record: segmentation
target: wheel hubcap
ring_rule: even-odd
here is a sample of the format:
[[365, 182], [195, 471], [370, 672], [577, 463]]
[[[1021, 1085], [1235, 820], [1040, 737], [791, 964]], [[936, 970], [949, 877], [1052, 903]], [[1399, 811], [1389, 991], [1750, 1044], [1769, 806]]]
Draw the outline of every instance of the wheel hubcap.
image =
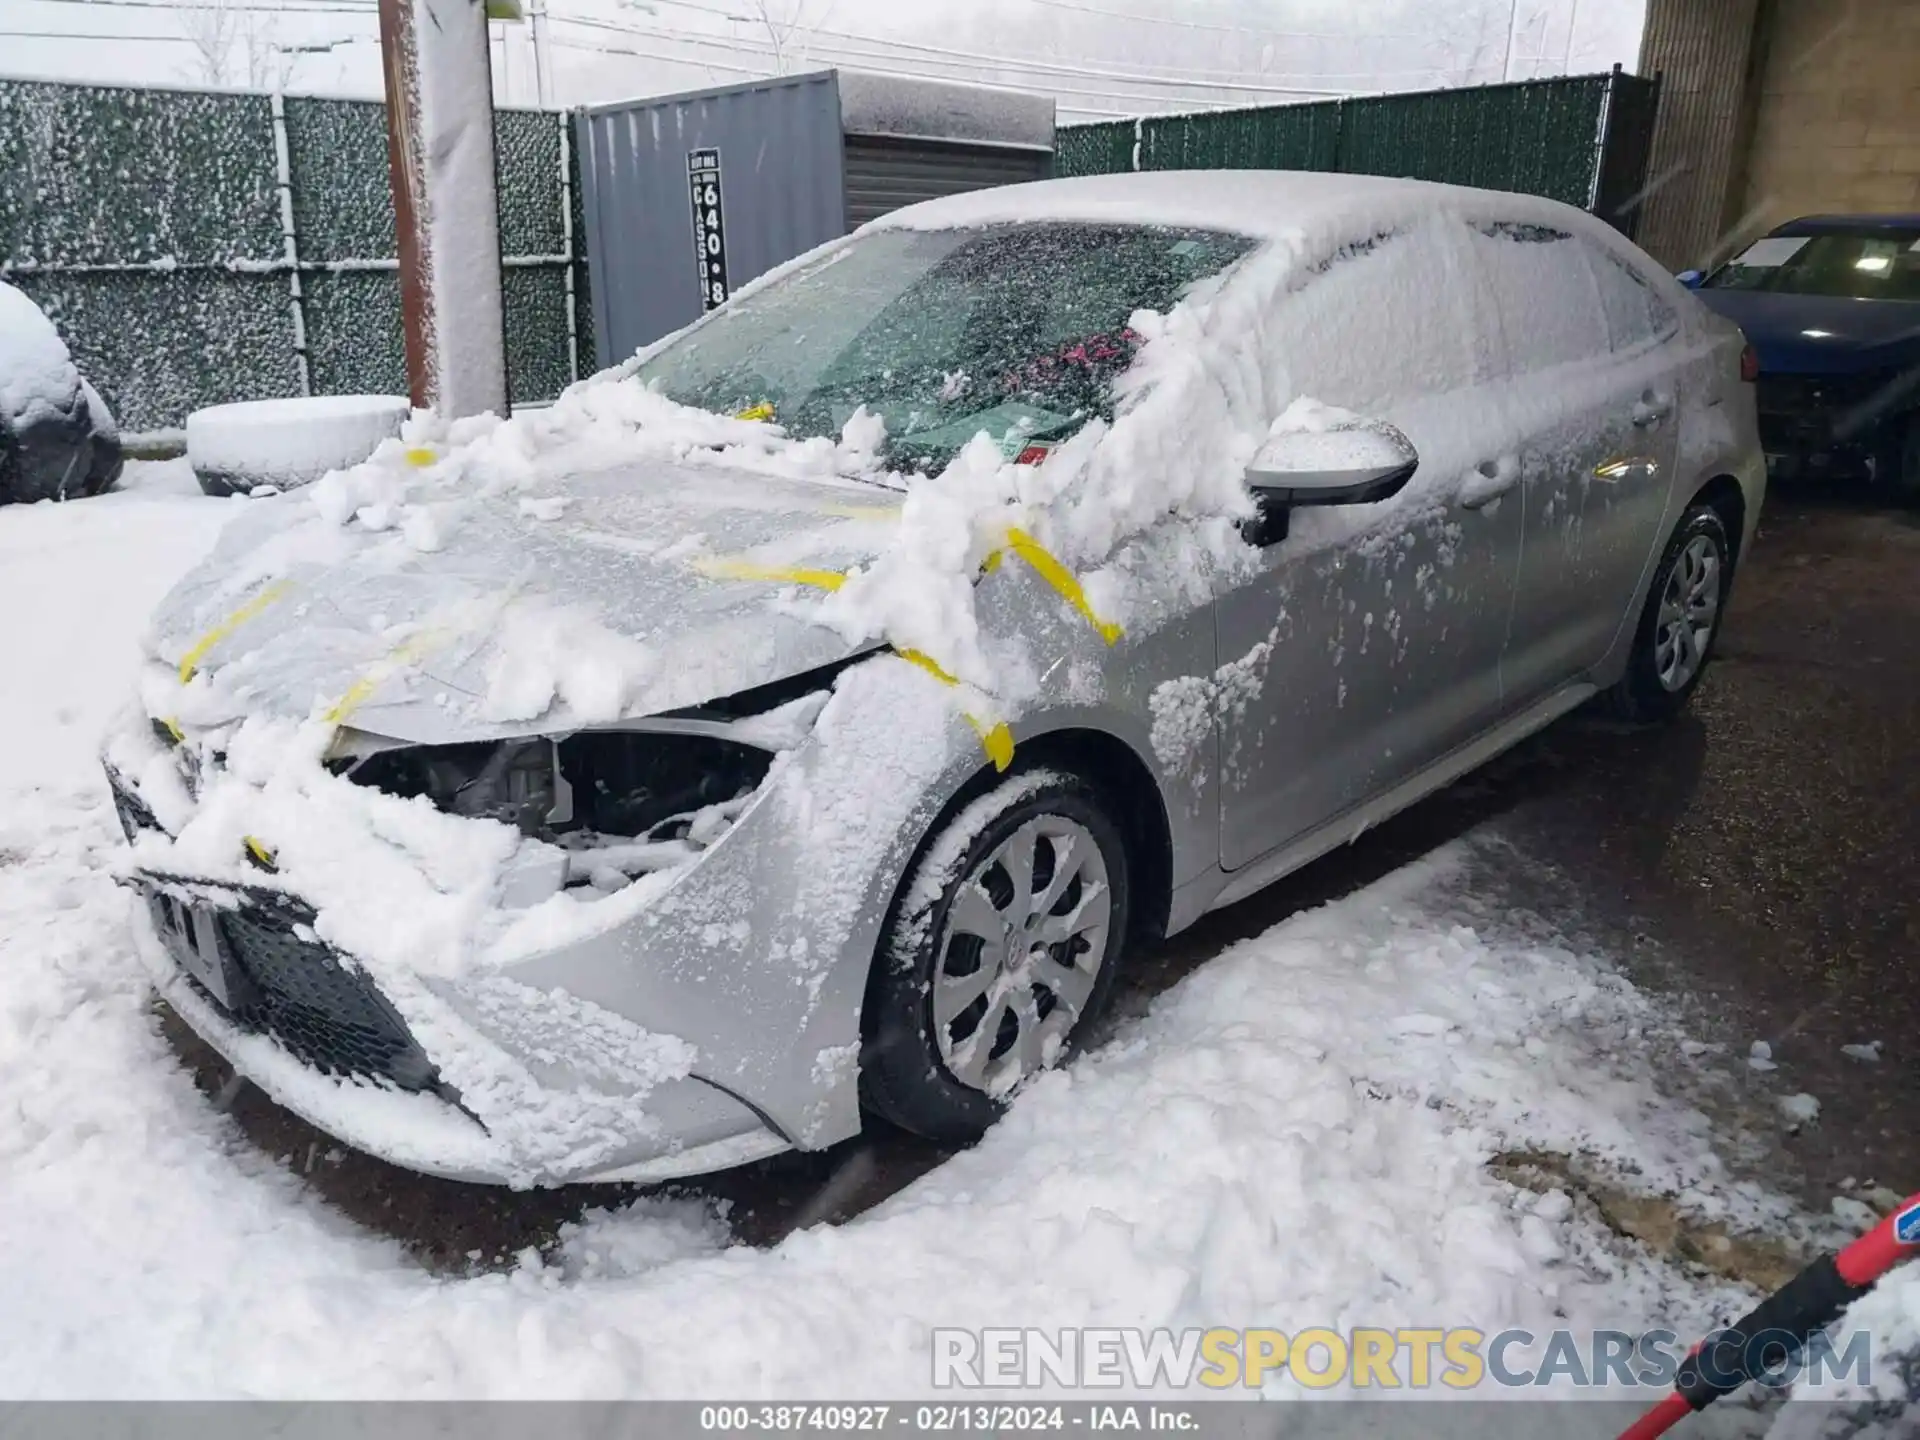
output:
[[1104, 858], [1092, 834], [1077, 822], [1055, 814], [1027, 819], [969, 873], [953, 895], [936, 953], [931, 998], [938, 1053], [949, 1071], [959, 1082], [998, 1097], [1058, 1058], [1089, 1001], [1107, 955], [1112, 900]]
[[1719, 545], [1708, 535], [1696, 535], [1686, 544], [1669, 573], [1660, 604], [1656, 628], [1655, 668], [1661, 685], [1669, 692], [1681, 691], [1700, 671], [1717, 624], [1721, 600], [1721, 553]]

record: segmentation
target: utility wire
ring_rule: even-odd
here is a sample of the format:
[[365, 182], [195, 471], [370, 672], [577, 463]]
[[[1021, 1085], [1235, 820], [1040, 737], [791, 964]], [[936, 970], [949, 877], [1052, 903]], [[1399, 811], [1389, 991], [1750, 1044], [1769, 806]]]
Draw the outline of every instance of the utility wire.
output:
[[[1210, 88], [1269, 94], [1337, 95], [1347, 92], [1263, 83], [1263, 77], [1244, 71], [1200, 70], [1191, 71], [1113, 69], [963, 50], [886, 36], [804, 25], [796, 33], [804, 50], [811, 55], [813, 37], [842, 40], [892, 51], [904, 50], [944, 58], [952, 69], [965, 60], [1009, 70], [1111, 80], [1153, 87]], [[686, 39], [744, 53], [769, 54], [765, 46], [748, 41], [627, 25], [599, 17], [549, 14], [549, 22], [586, 25], [636, 35]], [[265, 13], [329, 13], [377, 15], [377, 0], [284, 0], [277, 4], [228, 0], [228, 7]], [[34, 3], [172, 10], [195, 8], [169, 0], [27, 0]], [[1285, 72], [1272, 79], [1337, 79], [1441, 73], [1439, 66], [1427, 69], [1390, 72]], [[647, 0], [648, 4], [665, 5], [718, 19], [747, 23], [755, 17], [714, 9], [686, 0]]]
[[[552, 22], [636, 37], [720, 50], [728, 53], [772, 57], [765, 47], [714, 36], [699, 35], [691, 32], [628, 26], [609, 21], [552, 15]], [[808, 57], [907, 78], [970, 78], [981, 84], [979, 77], [931, 77], [919, 72], [888, 68], [873, 62], [900, 58], [890, 53], [856, 50], [844, 45], [811, 49]], [[1164, 104], [1170, 99], [1183, 103], [1222, 104], [1218, 99], [1185, 95], [1152, 95], [1128, 90], [1068, 87], [1051, 81], [1040, 87], [1064, 95], [1127, 100], [1143, 104]], [[1349, 92], [1243, 85], [1228, 86], [1206, 81], [1178, 82], [1159, 80], [1158, 85], [1177, 85], [1186, 90], [1214, 88], [1271, 96], [1280, 95], [1336, 96]], [[1032, 68], [1030, 63], [997, 57], [983, 62], [945, 61], [913, 56], [914, 63], [961, 65], [976, 71], [984, 64], [996, 64], [1008, 69]], [[1097, 74], [1070, 67], [1044, 67], [1068, 78], [1104, 78]]]
[[[234, 3], [230, 0], [222, 0], [224, 8], [264, 14], [282, 14], [337, 13], [377, 17], [377, 5], [348, 3], [344, 0], [288, 0], [277, 4]], [[203, 7], [174, 3], [170, 0], [24, 0], [24, 3], [77, 5], [91, 7], [150, 9], [186, 13]]]
[[[1172, 28], [1244, 35], [1259, 38], [1346, 40], [1427, 39], [1425, 35], [1403, 34], [1388, 34], [1357, 36], [1350, 32], [1325, 32], [1252, 28], [1176, 18], [1115, 11], [1107, 5], [1079, 0], [1029, 0], [1035, 5], [1096, 15], [1105, 20], [1159, 25]], [[669, 0], [657, 0], [658, 4]]]
[[195, 43], [186, 35], [142, 34], [127, 34], [95, 32], [33, 31], [0, 30], [0, 38], [114, 41], [138, 43], [158, 42]]
[[[752, 66], [726, 63], [701, 56], [665, 53], [657, 49], [641, 49], [615, 44], [594, 44], [557, 37], [548, 43], [562, 48], [583, 52], [628, 56], [692, 68], [699, 68], [759, 78], [774, 78], [769, 65]], [[1206, 111], [1230, 108], [1231, 102], [1179, 97], [1119, 95], [1121, 99], [1131, 100], [1140, 105], [1165, 105], [1169, 97], [1191, 110]], [[1069, 102], [1058, 104], [1059, 112], [1102, 119], [1134, 119], [1140, 112], [1133, 110], [1118, 110], [1106, 107], [1076, 105]], [[925, 72], [897, 70], [861, 60], [859, 68], [871, 73], [906, 79], [946, 78], [926, 76]], [[1061, 93], [1077, 97], [1106, 95], [1113, 92], [1066, 91]], [[763, 50], [749, 50], [749, 54], [766, 55]]]

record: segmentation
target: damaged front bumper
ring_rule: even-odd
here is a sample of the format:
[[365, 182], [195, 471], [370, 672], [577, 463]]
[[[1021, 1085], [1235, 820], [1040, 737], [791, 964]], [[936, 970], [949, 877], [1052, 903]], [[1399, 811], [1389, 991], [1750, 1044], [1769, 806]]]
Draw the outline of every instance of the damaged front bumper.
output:
[[784, 1152], [792, 1145], [735, 1097], [690, 1075], [648, 1086], [644, 1094], [647, 1136], [582, 1164], [543, 1164], [484, 1123], [445, 1079], [395, 1007], [362, 969], [317, 938], [305, 907], [274, 893], [136, 873], [128, 882], [141, 899], [132, 924], [136, 951], [162, 999], [201, 1038], [277, 1103], [354, 1148], [408, 1169], [456, 1180], [521, 1186], [589, 1181], [649, 1183], [718, 1170]]
[[[937, 684], [912, 665], [880, 658], [840, 676], [825, 709], [778, 735], [756, 716], [750, 734], [777, 757], [724, 827], [668, 871], [605, 890], [600, 869], [545, 841], [523, 841], [498, 873], [492, 901], [435, 889], [434, 847], [504, 836], [495, 816], [466, 819], [427, 787], [409, 799], [308, 765], [297, 785], [248, 778], [204, 744], [200, 771], [171, 724], [130, 716], [106, 753], [116, 804], [134, 847], [122, 878], [139, 896], [134, 929], [146, 965], [166, 1000], [188, 1024], [271, 1097], [341, 1140], [404, 1167], [464, 1180], [547, 1186], [575, 1181], [656, 1181], [735, 1165], [793, 1148], [820, 1148], [857, 1134], [860, 1010], [879, 927], [913, 845], [946, 793], [975, 765], [973, 740]], [[377, 899], [341, 883], [343, 854], [361, 861], [400, 834], [425, 869], [406, 871], [418, 904], [484, 912], [476, 949], [448, 950], [435, 922], [422, 930], [388, 890]], [[521, 852], [568, 857], [543, 883], [566, 892], [530, 902], [507, 894], [524, 888]], [[332, 849], [343, 805], [367, 822], [353, 852]], [[549, 817], [557, 808], [545, 782], [512, 792]], [[616, 768], [588, 754], [596, 794]], [[585, 778], [572, 786], [575, 812], [587, 813]], [[667, 843], [642, 837], [626, 848], [651, 853]], [[250, 863], [257, 816], [265, 839]]]

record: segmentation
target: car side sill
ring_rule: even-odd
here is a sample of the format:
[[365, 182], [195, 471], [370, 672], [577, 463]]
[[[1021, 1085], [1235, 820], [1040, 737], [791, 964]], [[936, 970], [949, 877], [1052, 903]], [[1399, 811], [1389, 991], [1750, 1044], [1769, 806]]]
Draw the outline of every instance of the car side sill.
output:
[[1204, 909], [1212, 910], [1236, 903], [1341, 845], [1355, 841], [1369, 829], [1461, 777], [1590, 699], [1598, 687], [1584, 680], [1555, 691], [1382, 794], [1361, 803], [1322, 826], [1232, 872], [1217, 877], [1225, 882]]

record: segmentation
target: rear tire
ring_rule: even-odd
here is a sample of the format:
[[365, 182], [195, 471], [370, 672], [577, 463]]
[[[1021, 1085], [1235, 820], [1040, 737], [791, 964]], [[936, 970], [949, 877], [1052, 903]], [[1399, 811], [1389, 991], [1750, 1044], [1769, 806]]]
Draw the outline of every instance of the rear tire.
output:
[[1127, 855], [1121, 831], [1089, 784], [1073, 775], [1037, 770], [1010, 777], [952, 817], [929, 836], [890, 911], [867, 990], [860, 1089], [864, 1107], [911, 1132], [946, 1144], [977, 1140], [1031, 1076], [1068, 1058], [1108, 1007], [1126, 939], [1129, 895]]
[[1711, 506], [1697, 501], [1684, 513], [1657, 566], [1634, 636], [1625, 676], [1602, 696], [1602, 705], [1616, 717], [1636, 724], [1668, 721], [1683, 708], [1705, 674], [1720, 628], [1730, 588], [1733, 551], [1723, 517]]

